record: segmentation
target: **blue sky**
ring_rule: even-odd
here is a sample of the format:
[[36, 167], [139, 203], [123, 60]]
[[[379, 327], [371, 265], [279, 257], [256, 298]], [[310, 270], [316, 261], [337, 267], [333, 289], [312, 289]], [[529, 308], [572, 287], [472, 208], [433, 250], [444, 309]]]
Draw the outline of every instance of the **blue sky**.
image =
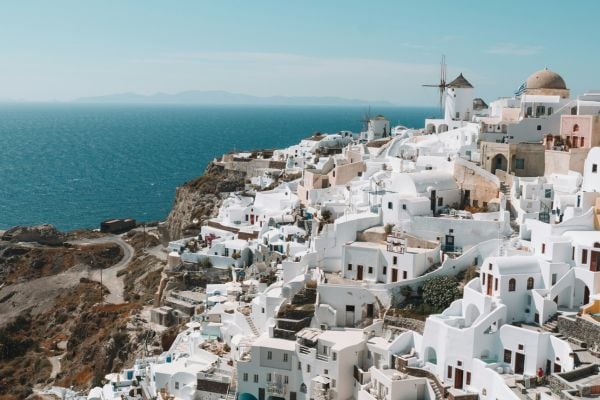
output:
[[0, 0], [0, 98], [39, 100], [60, 100], [122, 92], [152, 93], [191, 90], [225, 90], [264, 96], [274, 95], [337, 96], [370, 100], [386, 100], [405, 105], [437, 105], [435, 89], [421, 88], [420, 83], [435, 83], [439, 78], [439, 61], [442, 53], [447, 57], [449, 79], [461, 71], [475, 85], [477, 95], [487, 99], [510, 95], [532, 71], [547, 67], [561, 74], [574, 94], [600, 87], [598, 72], [600, 58], [597, 19], [600, 14], [600, 1], [505, 1], [501, 2], [447, 1], [225, 1], [111, 1], [18, 1]]

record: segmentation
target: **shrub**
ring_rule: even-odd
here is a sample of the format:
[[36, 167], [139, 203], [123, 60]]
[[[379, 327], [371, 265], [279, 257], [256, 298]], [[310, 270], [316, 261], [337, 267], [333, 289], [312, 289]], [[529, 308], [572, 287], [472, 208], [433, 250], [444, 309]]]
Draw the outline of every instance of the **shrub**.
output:
[[385, 233], [388, 235], [391, 234], [394, 227], [394, 224], [391, 224], [389, 223], [384, 226]]
[[461, 297], [462, 294], [457, 282], [453, 277], [435, 277], [426, 281], [422, 287], [422, 295], [424, 303], [434, 308], [435, 310], [440, 311], [446, 308], [455, 300]]

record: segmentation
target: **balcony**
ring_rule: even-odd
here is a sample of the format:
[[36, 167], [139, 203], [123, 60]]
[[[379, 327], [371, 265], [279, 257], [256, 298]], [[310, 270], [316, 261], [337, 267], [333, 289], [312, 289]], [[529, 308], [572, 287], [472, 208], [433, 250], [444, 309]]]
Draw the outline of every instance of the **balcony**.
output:
[[268, 383], [266, 391], [271, 394], [274, 394], [283, 396], [287, 395], [287, 386], [286, 384], [276, 383]]

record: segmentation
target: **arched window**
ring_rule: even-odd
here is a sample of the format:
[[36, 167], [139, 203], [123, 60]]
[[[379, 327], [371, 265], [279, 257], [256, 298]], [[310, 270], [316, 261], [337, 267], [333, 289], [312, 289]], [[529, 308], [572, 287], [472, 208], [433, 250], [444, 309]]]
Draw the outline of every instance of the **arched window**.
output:
[[579, 130], [579, 125], [577, 124], [576, 123], [573, 127], [573, 132], [578, 132]]
[[534, 285], [534, 279], [533, 277], [529, 277], [527, 281], [527, 288], [528, 290], [533, 289]]
[[306, 393], [307, 391], [307, 385], [306, 387], [305, 383], [302, 383], [300, 386], [300, 392], [302, 393]]
[[514, 292], [516, 289], [516, 280], [513, 278], [512, 277], [509, 281], [509, 292]]

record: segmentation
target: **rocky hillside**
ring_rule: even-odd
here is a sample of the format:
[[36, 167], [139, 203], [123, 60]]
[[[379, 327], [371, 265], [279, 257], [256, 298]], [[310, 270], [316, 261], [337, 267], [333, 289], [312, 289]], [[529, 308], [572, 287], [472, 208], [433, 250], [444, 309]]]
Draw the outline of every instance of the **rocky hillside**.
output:
[[[97, 268], [108, 270], [124, 258], [123, 249], [114, 242], [90, 242], [89, 237], [97, 238], [99, 234], [94, 232], [58, 233], [59, 238], [71, 240], [71, 244], [55, 242], [47, 235], [53, 230], [43, 226], [37, 233], [35, 228], [22, 228], [15, 230], [10, 242], [0, 240], [0, 272], [3, 278], [0, 288], [0, 400], [27, 398], [34, 388], [58, 385], [84, 391], [100, 383], [105, 374], [122, 369], [132, 363], [136, 356], [162, 351], [172, 332], [166, 331], [167, 336], [155, 332], [149, 324], [146, 313], [152, 302], [164, 263], [156, 235], [134, 231], [122, 238], [133, 250], [131, 261], [117, 275], [124, 282], [123, 304], [100, 303], [101, 294], [107, 295], [109, 290], [90, 278]], [[16, 241], [25, 238], [47, 243], [20, 243]]]
[[175, 240], [187, 236], [191, 236], [198, 233], [203, 222], [208, 218], [216, 216], [225, 193], [243, 189], [246, 174], [236, 171], [230, 171], [214, 164], [210, 163], [202, 176], [188, 182], [177, 188], [174, 204], [165, 222], [161, 227], [161, 234], [164, 241]]

